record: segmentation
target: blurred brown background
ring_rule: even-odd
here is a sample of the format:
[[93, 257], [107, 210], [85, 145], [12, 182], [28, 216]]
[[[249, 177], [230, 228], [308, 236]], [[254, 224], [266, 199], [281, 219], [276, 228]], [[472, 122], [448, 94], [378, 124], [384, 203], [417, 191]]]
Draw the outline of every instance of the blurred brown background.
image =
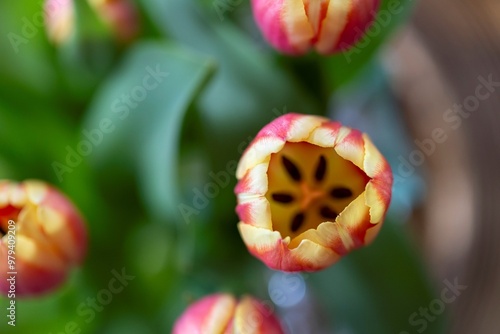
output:
[[[498, 84], [491, 96], [481, 102], [476, 111], [464, 113], [460, 126], [446, 131], [448, 138], [445, 142], [436, 146], [436, 152], [427, 158], [427, 169], [429, 186], [424, 205], [414, 215], [413, 224], [437, 282], [457, 279], [459, 283], [468, 286], [462, 295], [452, 304], [450, 333], [465, 334], [475, 333], [488, 334], [500, 334], [500, 203], [500, 113], [500, 88]], [[406, 112], [405, 116], [413, 138], [421, 141], [430, 137], [434, 129], [443, 127], [446, 112], [456, 104], [463, 104], [468, 97], [475, 96], [477, 87], [481, 84], [479, 77], [487, 79], [491, 76], [496, 83], [500, 83], [500, 0], [423, 0], [418, 3], [411, 25], [398, 36], [385, 58], [392, 74], [394, 87], [400, 98]]]

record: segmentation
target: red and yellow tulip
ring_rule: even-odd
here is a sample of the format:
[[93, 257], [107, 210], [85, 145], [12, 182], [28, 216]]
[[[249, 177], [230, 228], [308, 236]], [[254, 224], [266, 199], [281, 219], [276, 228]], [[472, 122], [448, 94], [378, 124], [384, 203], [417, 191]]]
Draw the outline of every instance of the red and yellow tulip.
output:
[[389, 165], [366, 134], [321, 117], [296, 114], [288, 114], [278, 118], [263, 128], [245, 151], [239, 163], [236, 174], [239, 181], [235, 189], [238, 202], [236, 210], [240, 219], [238, 229], [249, 251], [271, 268], [288, 272], [320, 270], [332, 264], [351, 251], [369, 244], [379, 232], [390, 202], [393, 176]]
[[283, 334], [282, 326], [271, 310], [252, 297], [246, 296], [238, 301], [232, 295], [226, 294], [215, 294], [203, 298], [190, 306], [181, 316], [174, 325], [173, 334], [233, 334], [237, 333], [252, 334]]
[[269, 43], [277, 49], [284, 53], [298, 55], [303, 54], [313, 48], [319, 53], [325, 55], [345, 50], [354, 45], [362, 36], [374, 19], [379, 5], [379, 0], [252, 0], [252, 6], [255, 19], [258, 26]]
[[70, 201], [57, 190], [42, 182], [30, 180], [21, 183], [17, 183], [5, 180], [0, 180], [0, 291], [6, 295], [11, 285], [6, 280], [11, 276], [10, 272], [15, 272], [15, 290], [17, 296], [36, 295], [50, 291], [61, 285], [65, 280], [70, 269], [82, 263], [87, 248], [87, 238], [85, 226], [82, 217]]

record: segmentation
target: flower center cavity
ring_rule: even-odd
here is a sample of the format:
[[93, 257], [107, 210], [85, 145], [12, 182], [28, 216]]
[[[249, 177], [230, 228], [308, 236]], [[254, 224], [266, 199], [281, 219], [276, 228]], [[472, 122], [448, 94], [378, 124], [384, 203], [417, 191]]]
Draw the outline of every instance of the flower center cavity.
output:
[[334, 222], [339, 214], [356, 198], [363, 192], [369, 180], [366, 174], [351, 162], [340, 157], [333, 148], [324, 148], [305, 142], [293, 143], [287, 142], [281, 151], [271, 155], [268, 171], [268, 191], [265, 196], [270, 201], [273, 229], [280, 232], [283, 238], [289, 236], [293, 238], [310, 229], [315, 229], [323, 222]]

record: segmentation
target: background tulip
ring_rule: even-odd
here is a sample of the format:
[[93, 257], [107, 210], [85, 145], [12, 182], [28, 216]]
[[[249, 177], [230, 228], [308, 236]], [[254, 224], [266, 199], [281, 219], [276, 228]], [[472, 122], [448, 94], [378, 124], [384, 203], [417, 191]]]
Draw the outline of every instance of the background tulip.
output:
[[265, 307], [262, 303], [251, 297], [247, 296], [238, 301], [232, 296], [227, 294], [214, 294], [201, 299], [190, 306], [177, 321], [174, 327], [173, 334], [217, 334], [221, 333], [230, 334], [280, 334], [284, 333], [278, 320], [273, 314], [271, 310]]
[[132, 2], [128, 0], [89, 0], [90, 5], [94, 8], [97, 13], [102, 20], [113, 29], [119, 39], [126, 42], [131, 40], [138, 34], [139, 28], [139, 21], [137, 10]]
[[252, 0], [252, 4], [255, 20], [268, 42], [283, 53], [302, 55], [312, 48], [321, 54], [329, 54], [347, 49], [359, 40], [373, 20], [379, 5], [379, 0]]
[[60, 44], [67, 41], [74, 29], [75, 20], [74, 5], [72, 0], [46, 0], [44, 4], [46, 31], [49, 39], [56, 44]]
[[237, 212], [241, 221], [238, 226], [241, 235], [250, 252], [271, 268], [286, 271], [314, 271], [327, 267], [352, 250], [370, 243], [378, 233], [390, 202], [392, 182], [392, 173], [387, 162], [371, 142], [367, 135], [322, 117], [290, 114], [279, 117], [262, 129], [243, 154], [237, 169], [238, 183], [235, 190], [238, 198]]
[[[5, 295], [9, 289], [7, 279], [11, 276], [8, 272], [17, 272], [15, 282], [17, 296], [35, 295], [47, 292], [57, 287], [63, 283], [70, 269], [77, 265], [81, 264], [85, 254], [87, 242], [85, 226], [81, 216], [71, 202], [57, 190], [42, 182], [30, 180], [19, 184], [5, 180], [0, 182], [0, 232], [2, 236], [0, 240], [0, 289]], [[14, 258], [16, 263], [11, 267], [7, 260]], [[8, 240], [15, 236], [15, 243]], [[15, 230], [11, 226], [10, 221], [14, 222]]]

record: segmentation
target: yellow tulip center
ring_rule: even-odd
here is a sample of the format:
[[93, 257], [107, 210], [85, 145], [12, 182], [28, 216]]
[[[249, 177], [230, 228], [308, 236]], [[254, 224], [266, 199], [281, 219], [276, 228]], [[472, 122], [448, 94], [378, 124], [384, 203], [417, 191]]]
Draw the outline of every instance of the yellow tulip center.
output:
[[333, 223], [346, 207], [363, 192], [370, 178], [365, 173], [351, 162], [339, 156], [333, 148], [326, 148], [303, 142], [295, 143], [287, 142], [282, 150], [277, 153], [272, 154], [268, 170], [268, 191], [265, 196], [270, 201], [273, 229], [280, 232], [283, 238], [289, 236], [293, 238], [308, 230], [317, 228], [321, 223], [329, 221]]

